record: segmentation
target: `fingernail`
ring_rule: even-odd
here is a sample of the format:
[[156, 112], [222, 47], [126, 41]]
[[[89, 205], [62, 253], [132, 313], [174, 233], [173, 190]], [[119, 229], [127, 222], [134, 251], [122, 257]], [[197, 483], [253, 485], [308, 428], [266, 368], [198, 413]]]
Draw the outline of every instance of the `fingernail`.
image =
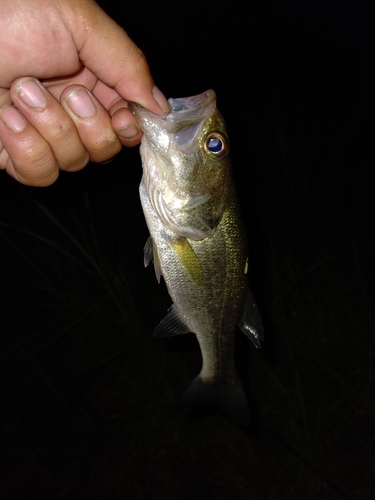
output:
[[91, 117], [95, 115], [97, 110], [96, 106], [90, 94], [87, 89], [81, 88], [70, 93], [66, 96], [66, 102], [75, 115], [81, 118], [87, 118]]
[[117, 131], [117, 132], [119, 136], [120, 137], [124, 139], [132, 139], [136, 137], [140, 134], [140, 130], [136, 125], [132, 124], [122, 129]]
[[12, 106], [8, 105], [3, 107], [0, 111], [0, 117], [7, 127], [14, 132], [20, 132], [24, 129], [26, 125], [26, 121], [22, 114], [15, 108]]
[[152, 90], [152, 93], [155, 100], [161, 109], [164, 113], [168, 113], [171, 111], [171, 107], [168, 101], [164, 95], [155, 84]]
[[45, 108], [47, 104], [47, 99], [44, 90], [40, 84], [34, 79], [26, 79], [19, 82], [17, 90], [17, 94], [22, 101], [27, 105], [33, 108]]

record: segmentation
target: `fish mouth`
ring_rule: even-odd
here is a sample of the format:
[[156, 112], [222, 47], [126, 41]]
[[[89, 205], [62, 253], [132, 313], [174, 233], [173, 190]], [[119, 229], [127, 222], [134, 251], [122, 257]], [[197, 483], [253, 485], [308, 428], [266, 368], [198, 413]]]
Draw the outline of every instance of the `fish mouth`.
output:
[[213, 114], [216, 108], [216, 93], [212, 90], [207, 91], [195, 96], [184, 98], [169, 99], [172, 110], [166, 117], [165, 124], [165, 131], [170, 134], [173, 134], [173, 140], [178, 148], [185, 153], [189, 153], [195, 146], [196, 141], [206, 120]]
[[188, 121], [189, 122], [201, 119], [202, 112], [204, 112], [213, 105], [213, 111], [216, 107], [216, 93], [211, 89], [195, 96], [183, 98], [171, 98], [167, 101], [171, 104], [171, 112], [166, 117], [166, 122], [173, 122], [177, 120], [180, 122]]
[[[159, 142], [168, 143], [169, 149], [174, 144], [175, 148], [186, 154], [190, 154], [195, 148], [200, 133], [205, 122], [216, 111], [216, 93], [211, 89], [194, 96], [183, 98], [171, 98], [167, 101], [171, 104], [171, 112], [166, 115], [157, 115], [147, 110], [141, 106], [135, 103], [129, 103], [129, 109], [134, 113], [141, 128], [145, 135], [153, 142]], [[160, 138], [164, 136], [164, 141]]]

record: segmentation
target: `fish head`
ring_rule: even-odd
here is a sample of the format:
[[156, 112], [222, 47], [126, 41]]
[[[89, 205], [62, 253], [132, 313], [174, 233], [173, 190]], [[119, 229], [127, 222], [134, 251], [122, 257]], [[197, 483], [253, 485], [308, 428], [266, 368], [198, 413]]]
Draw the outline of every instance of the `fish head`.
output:
[[216, 95], [213, 90], [209, 90], [194, 97], [170, 99], [171, 111], [168, 115], [156, 115], [136, 103], [129, 103], [129, 107], [133, 111], [144, 134], [142, 140], [140, 149], [143, 168], [143, 184], [153, 208], [165, 227], [180, 236], [198, 240], [211, 236], [219, 223], [227, 206], [231, 183], [227, 180], [230, 175], [229, 144], [224, 121], [216, 106]]

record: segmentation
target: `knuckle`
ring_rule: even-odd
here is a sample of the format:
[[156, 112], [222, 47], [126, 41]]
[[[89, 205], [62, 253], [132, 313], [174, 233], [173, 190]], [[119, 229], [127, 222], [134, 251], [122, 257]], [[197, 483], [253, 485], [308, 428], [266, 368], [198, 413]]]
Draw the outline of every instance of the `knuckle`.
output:
[[91, 161], [98, 162], [102, 162], [108, 160], [117, 154], [121, 149], [121, 144], [116, 134], [111, 130], [111, 132], [101, 136], [94, 142], [88, 147]]
[[71, 171], [75, 171], [80, 170], [86, 166], [89, 160], [89, 155], [87, 151], [79, 139], [77, 135], [72, 135], [59, 144], [54, 144], [53, 150], [59, 166], [62, 170]]
[[44, 145], [37, 145], [27, 142], [22, 149], [22, 155], [20, 152], [16, 157], [12, 157], [12, 164], [16, 179], [23, 184], [35, 186], [47, 186], [53, 183], [58, 178], [58, 167], [55, 159], [49, 147]]
[[66, 142], [70, 142], [71, 138], [77, 135], [77, 132], [75, 126], [67, 120], [65, 121], [62, 120], [57, 123], [51, 124], [50, 129], [49, 127], [48, 135], [47, 139], [49, 143], [59, 145]]
[[53, 160], [53, 156], [49, 147], [45, 145], [39, 146], [33, 144], [29, 144], [23, 149], [22, 156], [20, 159], [21, 162], [30, 166], [30, 168], [46, 168]]
[[59, 174], [59, 170], [55, 162], [49, 163], [37, 163], [33, 165], [21, 162], [17, 162], [13, 161], [12, 169], [15, 173], [14, 177], [23, 184], [32, 186], [41, 187], [49, 186], [55, 182]]
[[90, 160], [90, 156], [86, 150], [85, 152], [81, 154], [76, 156], [75, 158], [71, 158], [68, 163], [64, 164], [59, 164], [60, 168], [63, 170], [71, 172], [75, 172], [81, 170], [87, 165]]

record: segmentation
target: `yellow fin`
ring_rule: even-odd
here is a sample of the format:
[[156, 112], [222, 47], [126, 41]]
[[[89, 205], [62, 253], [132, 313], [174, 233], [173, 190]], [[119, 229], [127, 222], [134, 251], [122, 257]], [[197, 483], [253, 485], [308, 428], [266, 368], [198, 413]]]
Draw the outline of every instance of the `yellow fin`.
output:
[[186, 238], [178, 238], [180, 239], [171, 242], [171, 244], [179, 259], [179, 260], [189, 276], [197, 285], [201, 285], [203, 282], [203, 271], [200, 263], [197, 256], [194, 251], [189, 242]]

